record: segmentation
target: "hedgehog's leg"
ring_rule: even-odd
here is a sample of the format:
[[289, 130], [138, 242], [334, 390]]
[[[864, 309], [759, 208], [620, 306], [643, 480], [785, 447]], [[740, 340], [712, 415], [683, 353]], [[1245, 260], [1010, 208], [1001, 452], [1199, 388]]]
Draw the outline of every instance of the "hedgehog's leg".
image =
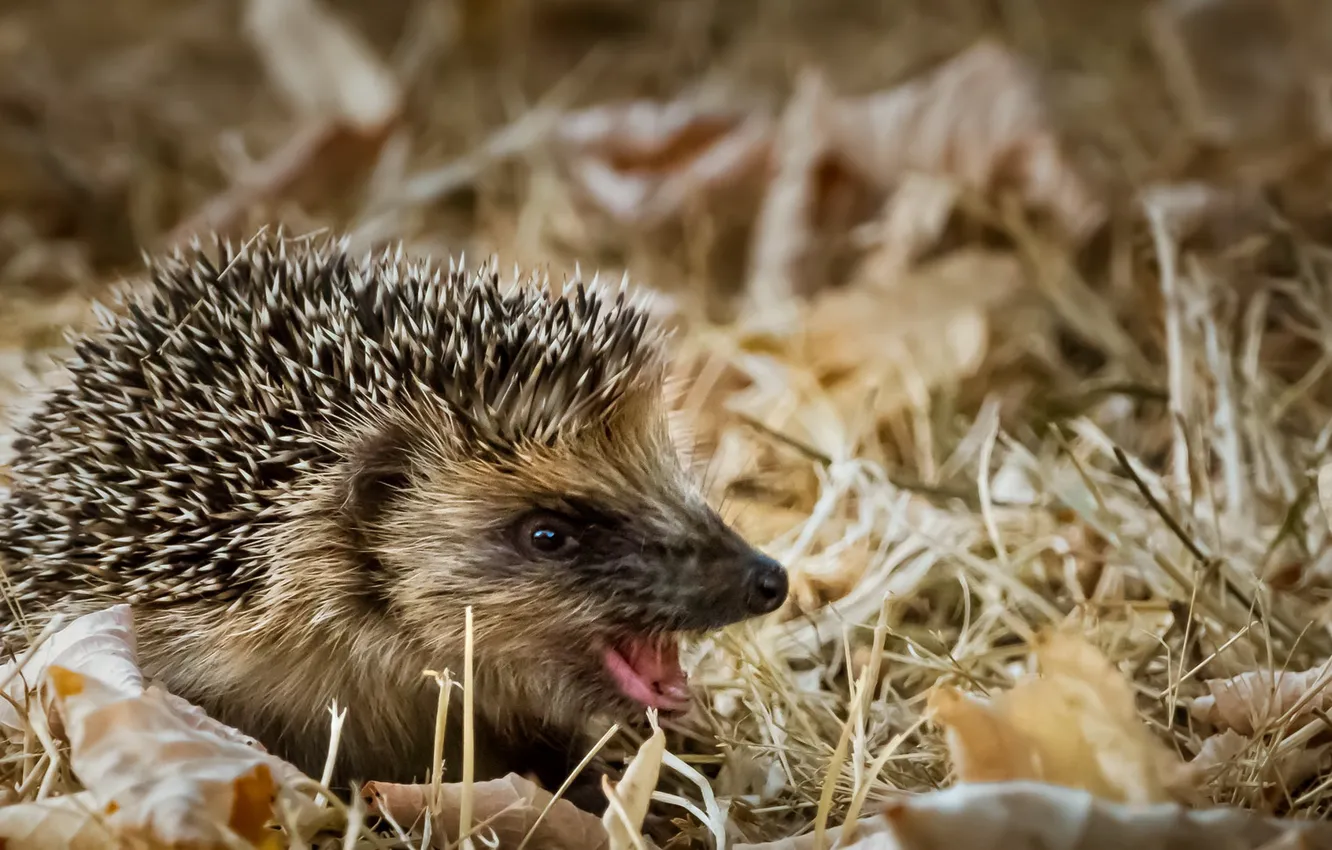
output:
[[[589, 742], [580, 737], [564, 735], [547, 730], [544, 735], [535, 736], [524, 746], [513, 753], [512, 757], [518, 771], [534, 775], [538, 783], [552, 794], [568, 779], [586, 754]], [[573, 778], [562, 797], [579, 808], [600, 817], [609, 803], [601, 788], [602, 776], [617, 778], [615, 772], [600, 757], [595, 757]]]
[[[566, 790], [564, 797], [579, 808], [599, 817], [603, 815], [609, 804], [601, 785], [603, 776], [616, 778], [615, 773], [603, 762], [595, 759], [583, 769]], [[577, 765], [570, 765], [570, 772]]]

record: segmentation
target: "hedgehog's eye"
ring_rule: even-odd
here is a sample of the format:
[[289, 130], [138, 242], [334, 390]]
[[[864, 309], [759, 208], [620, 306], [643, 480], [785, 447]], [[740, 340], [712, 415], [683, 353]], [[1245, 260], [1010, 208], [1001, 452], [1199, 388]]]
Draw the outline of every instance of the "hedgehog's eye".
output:
[[529, 557], [546, 558], [565, 557], [578, 547], [577, 531], [573, 524], [562, 518], [545, 512], [541, 512], [528, 517], [519, 525], [517, 543]]

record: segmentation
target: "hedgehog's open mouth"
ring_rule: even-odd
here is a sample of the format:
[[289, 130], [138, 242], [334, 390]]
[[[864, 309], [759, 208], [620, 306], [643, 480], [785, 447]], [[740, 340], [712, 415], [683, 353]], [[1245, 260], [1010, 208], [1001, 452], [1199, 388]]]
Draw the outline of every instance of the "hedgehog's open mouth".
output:
[[622, 693], [629, 698], [646, 706], [665, 711], [677, 711], [688, 705], [689, 695], [686, 675], [680, 665], [678, 643], [673, 637], [633, 637], [620, 640], [605, 649], [604, 658], [606, 669]]

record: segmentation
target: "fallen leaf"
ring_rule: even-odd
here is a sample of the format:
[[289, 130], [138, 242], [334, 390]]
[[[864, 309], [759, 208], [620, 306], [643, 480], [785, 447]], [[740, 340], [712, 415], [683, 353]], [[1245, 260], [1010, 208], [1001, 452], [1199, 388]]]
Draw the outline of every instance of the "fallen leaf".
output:
[[273, 814], [279, 761], [248, 746], [202, 731], [179, 716], [168, 703], [148, 692], [128, 695], [91, 676], [52, 665], [47, 674], [70, 741], [70, 764], [75, 774], [107, 816], [106, 824], [120, 836], [167, 847], [224, 848], [238, 836], [253, 844], [261, 839]]
[[750, 312], [772, 313], [764, 322], [789, 321], [792, 296], [820, 291], [831, 283], [828, 251], [845, 229], [877, 214], [877, 221], [865, 228], [870, 257], [861, 261], [857, 277], [862, 280], [889, 282], [940, 236], [962, 191], [990, 199], [998, 192], [1012, 189], [1028, 209], [1050, 216], [1074, 242], [1083, 240], [1106, 218], [1104, 205], [1067, 158], [1046, 110], [1033, 71], [1009, 51], [992, 41], [983, 41], [933, 71], [889, 91], [856, 98], [838, 98], [821, 73], [809, 69], [800, 76], [773, 143], [774, 172], [757, 221], [749, 276]]
[[945, 739], [958, 781], [965, 783], [979, 783], [1040, 778], [1041, 769], [1036, 748], [995, 706], [989, 706], [978, 698], [944, 686], [931, 692], [927, 705], [932, 720], [944, 726]]
[[25, 850], [106, 850], [117, 846], [116, 836], [108, 827], [95, 799], [87, 791], [39, 801], [0, 806], [0, 848], [21, 848]]
[[[1307, 848], [1332, 846], [1332, 825], [1315, 821], [1287, 821], [1266, 817], [1247, 810], [1224, 808], [1194, 810], [1173, 804], [1127, 805], [1108, 802], [1086, 791], [1032, 782], [1006, 782], [956, 786], [950, 789], [905, 797], [888, 805], [883, 815], [858, 821], [855, 831], [860, 838], [842, 850], [1055, 850], [1108, 850], [1131, 847], [1143, 850], [1254, 850], [1291, 832], [1299, 834]], [[816, 850], [813, 834], [768, 843], [737, 845], [735, 850]], [[828, 831], [833, 842], [841, 829]]]
[[750, 304], [747, 319], [752, 324], [785, 323], [798, 310], [794, 298], [825, 288], [827, 282], [817, 279], [816, 268], [820, 259], [818, 233], [847, 222], [836, 221], [836, 205], [830, 201], [838, 184], [854, 192], [854, 180], [840, 167], [838, 140], [831, 131], [837, 106], [835, 96], [822, 74], [808, 70], [799, 77], [792, 96], [783, 113], [774, 143], [772, 174], [755, 224], [747, 286]]
[[929, 392], [953, 386], [977, 373], [990, 349], [990, 310], [1020, 292], [1024, 280], [1019, 262], [1009, 254], [976, 250], [957, 251], [912, 270], [892, 294], [864, 287], [828, 291], [781, 318], [776, 312], [765, 312], [754, 325], [747, 320], [739, 339], [745, 354], [733, 364], [755, 380], [770, 381], [755, 370], [782, 369], [817, 378], [822, 399], [840, 422], [863, 421], [870, 412], [865, 406], [872, 401], [873, 412], [882, 416], [928, 403]]
[[930, 707], [934, 720], [945, 727], [951, 757], [960, 783], [1032, 779], [1087, 791], [1102, 799], [1142, 804], [1171, 800], [1182, 776], [1177, 757], [1150, 733], [1138, 716], [1132, 690], [1120, 672], [1095, 649], [1079, 639], [1057, 633], [1037, 647], [1035, 654], [1041, 673], [1018, 682], [1012, 690], [996, 695], [988, 704], [946, 688], [931, 695]]
[[1269, 742], [1248, 738], [1230, 729], [1204, 740], [1198, 754], [1186, 765], [1199, 787], [1212, 786], [1222, 772], [1235, 770], [1243, 777], [1241, 787], [1254, 804], [1276, 806], [1286, 799], [1292, 789], [1327, 770], [1332, 752], [1332, 745], [1307, 746], [1293, 749], [1278, 747]]
[[126, 695], [141, 693], [144, 688], [143, 676], [138, 666], [130, 605], [116, 605], [78, 618], [66, 624], [40, 644], [30, 656], [22, 656], [0, 667], [0, 681], [5, 681], [4, 692], [8, 699], [0, 701], [0, 724], [12, 733], [22, 734], [25, 724], [14, 706], [20, 705], [30, 712], [36, 707], [35, 699], [49, 669], [56, 666], [87, 675], [95, 674], [111, 688]]
[[400, 109], [400, 89], [392, 74], [363, 38], [316, 0], [249, 0], [245, 6], [245, 29], [258, 51], [270, 78], [298, 112], [315, 119], [330, 119], [370, 134], [394, 119]]
[[853, 167], [882, 185], [893, 186], [915, 171], [945, 177], [969, 191], [988, 196], [998, 189], [1013, 188], [1028, 207], [1051, 215], [1073, 239], [1085, 238], [1104, 218], [1105, 208], [1064, 154], [1033, 70], [1006, 47], [985, 39], [934, 70], [891, 91], [844, 102], [838, 110], [836, 131], [841, 151]]
[[[518, 847], [553, 797], [533, 782], [513, 773], [503, 778], [473, 784], [473, 823], [483, 825], [476, 833], [478, 837], [493, 838], [499, 847]], [[603, 850], [610, 846], [600, 820], [565, 800], [557, 800], [532, 834], [528, 847], [552, 850]], [[419, 824], [427, 814], [432, 786], [370, 782], [365, 785], [362, 793], [372, 813], [386, 813], [405, 827]], [[441, 785], [441, 805], [432, 823], [435, 846], [442, 847], [457, 841], [461, 783]]]
[[[930, 389], [967, 377], [979, 367], [988, 348], [988, 309], [1018, 292], [1023, 280], [1020, 264], [1009, 254], [965, 249], [916, 269], [892, 294], [861, 287], [826, 293], [806, 308], [799, 333], [800, 350], [790, 355], [826, 380], [842, 374], [874, 373], [880, 410], [893, 410], [916, 397], [911, 384]], [[891, 367], [898, 373], [895, 382], [874, 366]]]
[[1297, 672], [1285, 671], [1275, 672], [1269, 669], [1246, 672], [1227, 679], [1206, 680], [1209, 695], [1193, 699], [1189, 711], [1196, 719], [1212, 724], [1221, 730], [1232, 729], [1240, 734], [1250, 736], [1278, 722], [1289, 722], [1297, 727], [1312, 719], [1315, 712], [1332, 707], [1332, 691], [1327, 686], [1332, 680], [1332, 670], [1325, 666]]
[[1233, 765], [1236, 759], [1252, 745], [1254, 741], [1231, 730], [1227, 730], [1222, 733], [1205, 738], [1198, 753], [1189, 763], [1189, 768], [1200, 774], [1206, 774]]
[[613, 805], [608, 808], [601, 822], [609, 837], [609, 846], [614, 850], [624, 850], [635, 846], [630, 830], [640, 836], [652, 796], [657, 786], [666, 743], [664, 731], [657, 724], [655, 712], [649, 712], [653, 732], [640, 748], [626, 769], [620, 782], [615, 785], [614, 792], [623, 808], [623, 817], [618, 813]]
[[[294, 767], [265, 753], [251, 738], [207, 716], [202, 710], [154, 685], [146, 689], [136, 656], [131, 607], [119, 605], [84, 615], [50, 634], [24, 662], [22, 672], [5, 685], [10, 695], [29, 709], [49, 704], [57, 713], [69, 742], [69, 765], [86, 790], [76, 798], [100, 819], [96, 824], [79, 823], [80, 810], [37, 806], [25, 809], [33, 818], [33, 835], [50, 836], [61, 830], [83, 841], [105, 829], [120, 841], [139, 840], [161, 848], [189, 847], [193, 850], [226, 846], [227, 839], [238, 835], [253, 843], [266, 834], [278, 786], [302, 777]], [[4, 723], [12, 729], [22, 729], [17, 712], [7, 705]], [[0, 829], [15, 834], [26, 826], [0, 818]], [[18, 672], [10, 665], [5, 675]]]
[[554, 134], [572, 179], [585, 198], [618, 222], [649, 228], [685, 212], [691, 200], [754, 182], [763, 176], [771, 141], [771, 121], [763, 114], [747, 115], [735, 110], [712, 109], [685, 100], [666, 103], [642, 102], [597, 107], [569, 114], [559, 124]]

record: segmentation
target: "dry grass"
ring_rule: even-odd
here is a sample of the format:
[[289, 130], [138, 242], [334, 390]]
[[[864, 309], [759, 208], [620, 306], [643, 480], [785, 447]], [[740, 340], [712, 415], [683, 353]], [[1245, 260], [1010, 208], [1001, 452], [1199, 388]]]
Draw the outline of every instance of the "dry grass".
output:
[[[410, 80], [404, 119], [366, 180], [316, 179], [249, 213], [245, 226], [281, 218], [295, 231], [327, 226], [441, 255], [465, 249], [569, 272], [575, 262], [631, 274], [677, 296], [684, 326], [679, 355], [685, 410], [694, 417], [704, 479], [730, 519], [794, 569], [795, 593], [787, 617], [722, 636], [697, 651], [701, 709], [670, 730], [673, 750], [706, 773], [738, 832], [751, 840], [779, 837], [901, 793], [944, 786], [950, 772], [941, 736], [923, 717], [928, 690], [939, 682], [986, 694], [1010, 687], [1035, 635], [1054, 628], [1079, 629], [1133, 680], [1143, 720], [1186, 760], [1213, 731], [1186, 708], [1210, 680], [1262, 668], [1305, 670], [1331, 657], [1332, 542], [1318, 503], [1315, 472], [1328, 454], [1332, 323], [1332, 157], [1298, 128], [1271, 137], [1202, 125], [1196, 94], [1160, 70], [1141, 3], [1059, 2], [724, 3], [616, 4], [626, 19], [600, 34], [576, 14], [520, 49], [481, 59], [451, 41], [438, 5], [424, 0], [347, 14]], [[588, 104], [715, 87], [778, 102], [804, 63], [818, 63], [844, 93], [885, 89], [987, 34], [996, 34], [1046, 72], [1057, 127], [1110, 202], [1110, 222], [1079, 249], [1003, 207], [956, 217], [937, 253], [989, 249], [1018, 261], [1018, 293], [959, 321], [945, 304], [925, 345], [950, 346], [942, 327], [979, 351], [970, 367], [927, 368], [920, 345], [890, 360], [871, 331], [837, 340], [853, 364], [830, 365], [828, 347], [796, 336], [756, 337], [724, 321], [749, 231], [716, 213], [652, 233], [623, 232], [572, 215], [566, 186], [544, 158], [439, 172], [541, 102]], [[96, 4], [45, 0], [0, 13], [0, 417], [14, 417], [48, 371], [41, 358], [60, 328], [78, 325], [86, 298], [220, 190], [245, 158], [277, 148], [296, 133], [239, 34], [235, 11], [225, 2]], [[1275, 722], [1213, 780], [1209, 799], [1299, 817], [1328, 815], [1332, 783], [1306, 771], [1293, 786], [1281, 758], [1292, 750], [1320, 752], [1332, 729]], [[1172, 196], [1147, 190], [1189, 181], [1239, 200], [1210, 202], [1192, 223]], [[16, 752], [5, 769], [22, 796], [34, 795], [42, 781]], [[870, 697], [854, 707], [852, 682], [871, 664]], [[1268, 129], [1280, 123], [1265, 113], [1249, 119]]]

